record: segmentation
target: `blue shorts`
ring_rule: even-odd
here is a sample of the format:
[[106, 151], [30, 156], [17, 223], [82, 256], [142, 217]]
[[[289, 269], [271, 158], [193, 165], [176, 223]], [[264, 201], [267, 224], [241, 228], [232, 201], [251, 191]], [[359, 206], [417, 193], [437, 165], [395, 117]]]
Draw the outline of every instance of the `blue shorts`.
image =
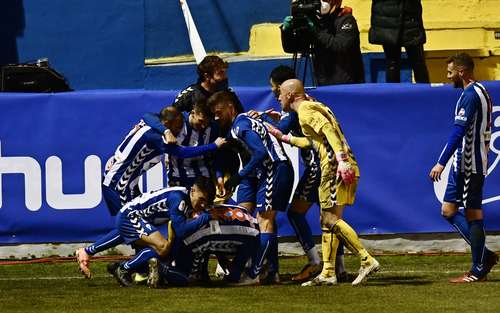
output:
[[256, 203], [256, 208], [257, 212], [261, 212], [270, 210], [281, 211], [286, 211], [293, 186], [293, 168], [289, 162], [284, 161], [282, 162], [269, 163], [269, 165], [264, 165], [263, 170], [259, 171], [256, 178], [244, 178], [240, 184], [238, 190], [237, 199], [237, 203], [252, 202]]
[[306, 167], [300, 179], [295, 191], [293, 198], [298, 199], [312, 203], [319, 203], [319, 199], [318, 190], [319, 188], [321, 175], [319, 167]]
[[443, 200], [446, 202], [454, 203], [467, 209], [480, 209], [482, 206], [483, 195], [484, 175], [480, 174], [470, 174], [470, 180], [466, 183], [465, 179], [465, 174], [460, 172], [456, 172], [452, 170], [449, 174], [445, 195]]
[[116, 218], [116, 227], [126, 243], [129, 244], [141, 238], [142, 235], [146, 235], [148, 236], [157, 231], [157, 228], [147, 221], [142, 218], [135, 215], [133, 211], [126, 210], [119, 213]]

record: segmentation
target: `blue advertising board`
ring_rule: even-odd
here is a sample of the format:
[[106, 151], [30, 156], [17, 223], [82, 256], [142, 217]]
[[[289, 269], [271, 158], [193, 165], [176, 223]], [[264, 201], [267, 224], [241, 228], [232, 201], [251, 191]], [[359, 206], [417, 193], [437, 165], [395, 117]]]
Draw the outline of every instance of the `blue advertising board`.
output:
[[[100, 182], [104, 165], [128, 131], [137, 123], [145, 112], [157, 112], [174, 99], [176, 91], [101, 90], [52, 94], [0, 94], [0, 244], [92, 241], [109, 230], [114, 225], [101, 194]], [[344, 218], [361, 234], [415, 233], [424, 232], [447, 232], [453, 230], [440, 215], [440, 201], [445, 181], [434, 185], [428, 177], [428, 172], [435, 163], [445, 144], [453, 122], [453, 108], [461, 91], [448, 85], [376, 84], [324, 87], [308, 90], [309, 94], [331, 107], [341, 124], [360, 166], [361, 176], [355, 204], [345, 210]], [[487, 230], [500, 230], [500, 210], [497, 202], [500, 198], [500, 173], [497, 167], [500, 157], [500, 106], [494, 106], [492, 143], [490, 150], [489, 175], [486, 180], [484, 195], [485, 222]], [[242, 88], [235, 88], [245, 107], [260, 110], [280, 107], [268, 88]], [[144, 190], [153, 190], [165, 186], [163, 168], [159, 165], [144, 176], [142, 184]], [[307, 214], [315, 234], [319, 234], [319, 207], [313, 206]], [[285, 214], [279, 214], [280, 236], [294, 235]], [[500, 98], [500, 81], [485, 84], [494, 100]], [[297, 150], [287, 149], [298, 172], [301, 166]]]

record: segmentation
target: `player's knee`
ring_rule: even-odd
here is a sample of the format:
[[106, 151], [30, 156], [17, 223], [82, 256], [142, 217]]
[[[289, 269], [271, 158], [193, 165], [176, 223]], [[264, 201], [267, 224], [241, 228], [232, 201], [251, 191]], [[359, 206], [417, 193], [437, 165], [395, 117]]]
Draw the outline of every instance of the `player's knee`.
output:
[[335, 224], [337, 223], [338, 219], [335, 215], [331, 214], [327, 214], [323, 215], [322, 213], [320, 220], [322, 229], [323, 228], [332, 229]]
[[444, 202], [441, 208], [441, 215], [445, 218], [447, 219], [452, 217], [457, 213], [458, 209], [456, 206], [449, 203]]
[[162, 258], [167, 256], [170, 252], [171, 248], [171, 243], [165, 240], [161, 244], [158, 248], [158, 253]]

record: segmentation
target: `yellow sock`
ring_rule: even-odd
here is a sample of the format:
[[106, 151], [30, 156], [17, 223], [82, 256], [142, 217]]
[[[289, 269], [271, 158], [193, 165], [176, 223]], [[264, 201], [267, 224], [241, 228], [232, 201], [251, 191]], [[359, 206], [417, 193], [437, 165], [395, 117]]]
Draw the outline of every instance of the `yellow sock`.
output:
[[371, 260], [371, 257], [361, 243], [358, 236], [354, 230], [343, 220], [337, 220], [333, 227], [333, 231], [335, 235], [341, 239], [346, 247], [353, 253], [361, 257], [361, 263], [365, 263]]
[[322, 236], [322, 252], [323, 268], [321, 274], [324, 276], [329, 277], [335, 275], [335, 265], [336, 253], [338, 246], [339, 242], [335, 234], [328, 230], [323, 229]]

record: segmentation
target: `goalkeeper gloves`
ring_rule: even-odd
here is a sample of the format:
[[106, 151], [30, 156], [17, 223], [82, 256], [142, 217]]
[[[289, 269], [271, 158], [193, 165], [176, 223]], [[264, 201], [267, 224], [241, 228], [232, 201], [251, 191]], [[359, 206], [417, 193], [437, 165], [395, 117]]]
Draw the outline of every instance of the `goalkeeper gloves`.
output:
[[355, 180], [355, 172], [352, 166], [348, 161], [348, 158], [347, 153], [343, 152], [338, 152], [340, 153], [336, 153], [336, 159], [338, 163], [337, 170], [337, 177], [341, 177], [345, 184], [350, 184], [354, 182]]

